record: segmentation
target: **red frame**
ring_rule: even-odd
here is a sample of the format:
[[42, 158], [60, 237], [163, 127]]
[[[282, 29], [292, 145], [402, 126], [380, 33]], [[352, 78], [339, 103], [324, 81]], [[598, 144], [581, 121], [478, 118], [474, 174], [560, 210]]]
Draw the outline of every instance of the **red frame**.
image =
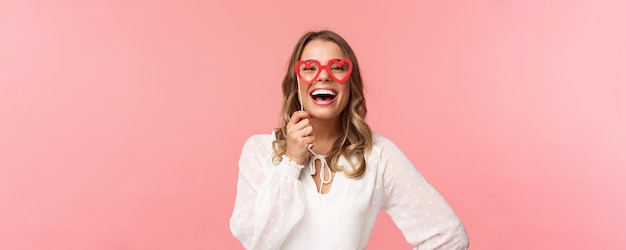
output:
[[[324, 69], [326, 70], [330, 77], [334, 80], [339, 83], [343, 83], [348, 79], [351, 74], [353, 67], [351, 60], [346, 58], [340, 60], [334, 59], [329, 60], [326, 65], [322, 66], [320, 62], [316, 60], [305, 61], [301, 60], [296, 63], [295, 68], [297, 76], [303, 81], [308, 84], [312, 84], [319, 76]], [[349, 67], [347, 74], [342, 79], [336, 78], [332, 72], [329, 67], [333, 62], [339, 64], [337, 65], [342, 65], [343, 63], [347, 63]], [[318, 70], [312, 80], [308, 81], [301, 76], [300, 71], [300, 67], [304, 63], [305, 67], [309, 67], [314, 64], [318, 65]]]

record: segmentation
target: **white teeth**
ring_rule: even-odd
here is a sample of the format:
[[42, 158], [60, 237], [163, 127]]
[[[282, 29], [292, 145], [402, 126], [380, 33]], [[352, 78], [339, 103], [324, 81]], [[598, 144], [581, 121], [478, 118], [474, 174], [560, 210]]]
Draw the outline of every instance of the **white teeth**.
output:
[[331, 95], [335, 96], [336, 94], [333, 90], [327, 89], [316, 89], [318, 90], [314, 90], [311, 95], [319, 95], [324, 94]]

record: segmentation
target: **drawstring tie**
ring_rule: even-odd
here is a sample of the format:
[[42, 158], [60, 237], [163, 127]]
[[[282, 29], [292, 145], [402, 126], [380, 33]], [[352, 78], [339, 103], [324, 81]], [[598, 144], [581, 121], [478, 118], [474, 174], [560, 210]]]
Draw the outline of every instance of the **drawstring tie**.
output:
[[[324, 184], [328, 184], [333, 181], [332, 180], [333, 178], [331, 170], [326, 160], [326, 159], [325, 155], [319, 155], [312, 151], [311, 148], [311, 144], [308, 149], [313, 155], [309, 162], [309, 170], [312, 176], [316, 174], [315, 161], [319, 159], [321, 165], [320, 170], [319, 179], [320, 177], [320, 183], [318, 191], [320, 195], [321, 193], [322, 195], [322, 188]], [[328, 180], [326, 180], [325, 175], [326, 177], [326, 172], [328, 172]]]

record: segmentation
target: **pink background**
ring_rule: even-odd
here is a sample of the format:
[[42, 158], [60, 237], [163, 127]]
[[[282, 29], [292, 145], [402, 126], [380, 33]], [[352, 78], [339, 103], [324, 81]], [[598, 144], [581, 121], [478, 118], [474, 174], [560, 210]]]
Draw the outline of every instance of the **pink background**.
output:
[[[367, 119], [375, 131], [395, 141], [430, 182], [447, 198], [467, 227], [473, 249], [626, 249], [625, 182], [626, 170], [626, 1], [387, 1], [383, 3], [336, 1], [69, 1], [30, 1], [4, 0], [0, 2], [0, 249], [241, 249], [227, 227], [234, 201], [238, 156], [245, 140], [254, 133], [268, 133], [277, 125], [281, 93], [279, 86], [291, 51], [299, 36], [309, 29], [331, 28], [345, 37], [354, 48], [363, 68], [370, 114]], [[368, 249], [409, 249], [402, 236], [385, 214], [381, 214]]]

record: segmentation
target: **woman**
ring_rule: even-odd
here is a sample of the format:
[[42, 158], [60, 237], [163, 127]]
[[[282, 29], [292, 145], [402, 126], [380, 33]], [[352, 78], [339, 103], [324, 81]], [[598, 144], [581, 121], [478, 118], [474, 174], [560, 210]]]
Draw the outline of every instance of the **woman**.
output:
[[469, 242], [463, 224], [439, 193], [427, 183], [405, 155], [389, 140], [371, 131], [364, 119], [367, 111], [363, 94], [362, 80], [355, 54], [345, 40], [334, 32], [324, 31], [306, 33], [297, 43], [291, 57], [288, 70], [282, 83], [283, 101], [281, 125], [272, 134], [254, 135], [244, 145], [239, 163], [239, 175], [235, 207], [230, 222], [231, 231], [246, 249], [365, 249], [380, 210], [385, 210], [415, 249], [467, 249]]

